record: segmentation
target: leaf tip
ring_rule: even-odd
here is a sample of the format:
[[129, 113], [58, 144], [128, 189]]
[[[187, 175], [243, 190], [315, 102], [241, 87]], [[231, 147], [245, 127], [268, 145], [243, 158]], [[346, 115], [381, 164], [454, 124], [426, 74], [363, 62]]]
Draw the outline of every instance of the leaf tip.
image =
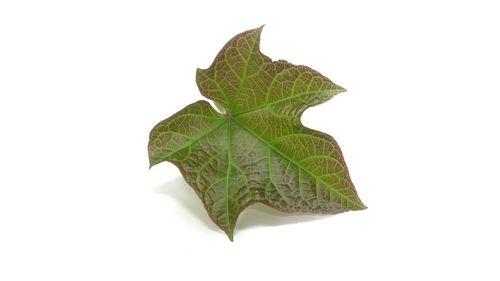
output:
[[224, 230], [227, 236], [231, 242], [234, 242], [234, 228], [232, 229]]
[[150, 156], [149, 159], [149, 169], [150, 169], [154, 166], [161, 162], [161, 161], [158, 160], [153, 158], [153, 157]]
[[248, 34], [257, 33], [258, 38], [260, 38], [261, 33], [262, 31], [265, 26], [265, 24], [262, 25], [256, 28], [248, 30], [242, 33], [243, 34]]
[[364, 203], [359, 200], [358, 201], [357, 203], [356, 201], [356, 206], [354, 210], [364, 210], [368, 208]]
[[200, 77], [198, 76], [201, 75], [201, 74], [204, 70], [205, 69], [197, 68], [196, 69], [196, 77]]

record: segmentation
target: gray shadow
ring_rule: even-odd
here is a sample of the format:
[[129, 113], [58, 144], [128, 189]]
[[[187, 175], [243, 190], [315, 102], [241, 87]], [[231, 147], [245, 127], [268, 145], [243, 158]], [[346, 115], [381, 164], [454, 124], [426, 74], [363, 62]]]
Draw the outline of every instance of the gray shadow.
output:
[[267, 206], [261, 203], [257, 203], [250, 206], [241, 213], [238, 220], [237, 224], [237, 228], [241, 230], [249, 229], [257, 227], [269, 227], [290, 224], [295, 224], [319, 220], [331, 217], [331, 215], [319, 214], [303, 214], [293, 213], [293, 214], [282, 212]]
[[[258, 227], [268, 227], [289, 224], [293, 224], [324, 219], [332, 216], [331, 215], [311, 214], [291, 214], [282, 212], [269, 207], [263, 204], [258, 203], [250, 206], [241, 213], [238, 220], [236, 230], [243, 230]], [[181, 176], [177, 177], [156, 187], [154, 192], [174, 198], [179, 201], [181, 205], [190, 213], [210, 229], [216, 231], [221, 231], [210, 219], [202, 203], [194, 191], [184, 180]]]
[[220, 229], [212, 222], [204, 208], [203, 204], [198, 197], [194, 191], [184, 180], [181, 176], [179, 176], [165, 183], [155, 187], [154, 192], [161, 194], [166, 195], [179, 201], [180, 205], [191, 214], [210, 229], [214, 231], [220, 231]]

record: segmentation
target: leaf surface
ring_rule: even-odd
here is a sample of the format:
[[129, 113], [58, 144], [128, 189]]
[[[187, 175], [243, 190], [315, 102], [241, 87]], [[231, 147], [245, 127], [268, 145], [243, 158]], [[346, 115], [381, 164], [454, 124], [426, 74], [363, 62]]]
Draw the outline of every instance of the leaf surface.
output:
[[300, 117], [306, 108], [322, 103], [345, 90], [311, 68], [282, 61], [273, 61], [259, 51], [259, 46], [262, 27], [238, 34], [224, 46], [208, 69], [197, 69], [196, 81], [202, 95], [214, 101], [224, 112], [219, 114], [207, 101], [195, 102], [158, 124], [152, 129], [148, 147], [151, 166], [167, 160], [179, 168], [184, 178], [201, 199], [211, 219], [232, 239], [238, 216], [247, 206], [259, 202], [284, 212], [335, 213], [366, 208], [359, 198], [351, 180], [339, 146], [332, 137], [324, 133], [307, 128], [301, 124]]

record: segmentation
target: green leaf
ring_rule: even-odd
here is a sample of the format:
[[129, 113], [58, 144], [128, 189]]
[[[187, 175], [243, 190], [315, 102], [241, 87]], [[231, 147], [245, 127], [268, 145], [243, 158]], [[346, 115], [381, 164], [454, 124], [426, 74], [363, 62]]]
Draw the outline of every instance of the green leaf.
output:
[[232, 239], [238, 216], [248, 206], [255, 203], [261, 203], [284, 212], [337, 213], [366, 208], [359, 198], [351, 180], [339, 146], [330, 135], [304, 127], [299, 119], [306, 108], [325, 102], [345, 90], [309, 67], [291, 64], [285, 61], [273, 61], [259, 51], [259, 46], [262, 27], [238, 34], [224, 46], [208, 69], [197, 69], [196, 81], [202, 95], [214, 101], [224, 114], [218, 112], [206, 101], [195, 102], [155, 126], [151, 131], [148, 149], [151, 167], [165, 160], [176, 165], [189, 185], [193, 188], [203, 203], [211, 219]]

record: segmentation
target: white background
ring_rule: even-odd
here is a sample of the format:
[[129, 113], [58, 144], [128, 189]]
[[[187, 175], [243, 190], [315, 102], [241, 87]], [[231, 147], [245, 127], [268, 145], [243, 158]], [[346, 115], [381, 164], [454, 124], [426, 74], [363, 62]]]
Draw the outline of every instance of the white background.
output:
[[[406, 280], [499, 280], [500, 243], [499, 114], [500, 98], [500, 9], [491, 1], [301, 1], [246, 1], [1, 1], [0, 6], [0, 280]], [[349, 91], [305, 113], [303, 120], [306, 125], [333, 135], [341, 146], [359, 194], [369, 209], [332, 216], [284, 216], [259, 205], [241, 214], [233, 243], [209, 220], [201, 204], [174, 166], [165, 162], [148, 171], [147, 144], [149, 131], [155, 124], [200, 98], [194, 79], [196, 67], [207, 68], [221, 47], [235, 34], [264, 24], [261, 49], [267, 56], [313, 67]]]

